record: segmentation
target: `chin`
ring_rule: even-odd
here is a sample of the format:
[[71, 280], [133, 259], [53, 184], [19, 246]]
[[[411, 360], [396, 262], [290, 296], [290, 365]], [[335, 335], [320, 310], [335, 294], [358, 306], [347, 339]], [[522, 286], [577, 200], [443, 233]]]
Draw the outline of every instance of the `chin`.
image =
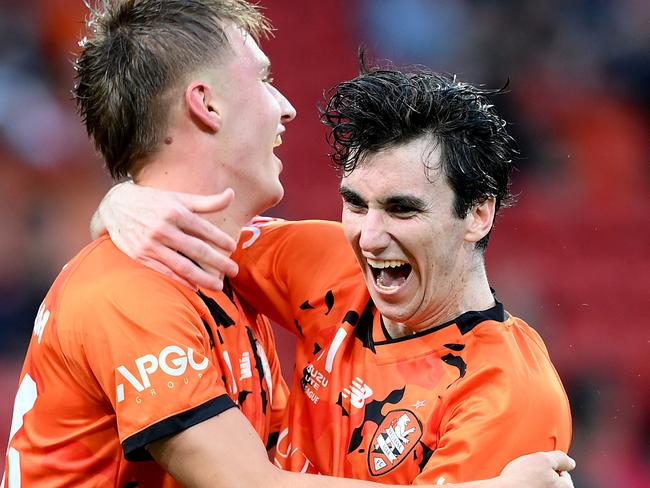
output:
[[261, 204], [265, 208], [257, 213], [261, 213], [279, 204], [282, 199], [284, 195], [284, 189], [280, 183], [278, 182], [273, 192], [269, 192], [260, 198]]
[[270, 205], [271, 207], [277, 205], [283, 199], [284, 195], [284, 189], [281, 183], [278, 180], [277, 185], [277, 190], [271, 199], [272, 200]]
[[387, 319], [392, 321], [404, 324], [412, 320], [414, 316], [417, 312], [417, 308], [414, 308], [413, 296], [405, 297], [402, 293], [402, 296], [387, 296], [377, 293], [376, 290], [369, 290], [371, 298], [380, 314]]
[[382, 316], [388, 319], [393, 321], [400, 322], [408, 318], [403, 312], [404, 304], [397, 302], [388, 302], [383, 298], [379, 296], [374, 296], [372, 293], [371, 296], [373, 302]]

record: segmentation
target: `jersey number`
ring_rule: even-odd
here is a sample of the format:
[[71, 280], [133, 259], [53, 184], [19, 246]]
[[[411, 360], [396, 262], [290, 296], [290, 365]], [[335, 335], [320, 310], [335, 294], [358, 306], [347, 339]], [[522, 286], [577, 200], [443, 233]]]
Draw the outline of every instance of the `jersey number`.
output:
[[[23, 425], [23, 421], [24, 415], [32, 409], [35, 403], [37, 396], [37, 391], [36, 384], [29, 374], [26, 374], [19, 387], [16, 395], [9, 439], [9, 445], [7, 453], [7, 468], [1, 484], [3, 488], [21, 488], [20, 463], [20, 456], [18, 451], [10, 445], [16, 433]], [[5, 479], [8, 470], [9, 477]]]

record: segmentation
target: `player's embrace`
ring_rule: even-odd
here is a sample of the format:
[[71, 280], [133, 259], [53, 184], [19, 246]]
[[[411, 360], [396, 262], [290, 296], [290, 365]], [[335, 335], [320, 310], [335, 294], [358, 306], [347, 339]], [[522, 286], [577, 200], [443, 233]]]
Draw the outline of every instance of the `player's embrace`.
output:
[[[283, 471], [268, 460], [265, 444], [280, 427], [280, 417], [287, 404], [287, 389], [281, 379], [269, 323], [256, 307], [226, 285], [221, 292], [167, 277], [122, 253], [107, 235], [86, 246], [59, 274], [41, 306], [19, 381], [2, 488], [113, 487], [171, 488], [246, 487], [377, 487], [368, 481]], [[100, 3], [90, 18], [91, 31], [78, 60], [75, 94], [84, 123], [114, 177], [132, 176], [135, 183], [169, 196], [205, 217], [197, 218], [185, 209], [176, 214], [177, 221], [191, 221], [194, 236], [210, 232], [210, 240], [194, 240], [212, 251], [211, 244], [231, 252], [245, 222], [280, 201], [284, 191], [278, 177], [282, 166], [273, 151], [296, 111], [269, 79], [270, 63], [256, 41], [269, 27], [256, 8], [241, 0], [113, 0]], [[505, 461], [487, 480], [460, 484], [464, 488], [567, 487], [571, 481], [555, 472], [573, 468], [573, 461], [560, 451], [527, 456], [506, 465]], [[207, 280], [210, 273], [234, 274], [237, 266], [217, 251], [202, 269], [192, 269], [193, 276]], [[418, 421], [396, 417], [401, 443], [415, 439], [411, 430]], [[374, 448], [369, 442], [380, 438], [363, 429], [362, 449]], [[309, 418], [313, 429], [330, 426], [331, 419]], [[327, 459], [335, 460], [341, 446], [326, 442], [319, 449], [334, 449]], [[320, 472], [348, 476], [325, 465], [317, 467]], [[382, 310], [373, 317], [396, 318]], [[391, 435], [384, 442], [399, 450]], [[231, 188], [243, 197], [233, 201]], [[367, 293], [361, 277], [359, 293]], [[166, 249], [169, 260], [179, 255]], [[150, 259], [146, 264], [164, 270]]]

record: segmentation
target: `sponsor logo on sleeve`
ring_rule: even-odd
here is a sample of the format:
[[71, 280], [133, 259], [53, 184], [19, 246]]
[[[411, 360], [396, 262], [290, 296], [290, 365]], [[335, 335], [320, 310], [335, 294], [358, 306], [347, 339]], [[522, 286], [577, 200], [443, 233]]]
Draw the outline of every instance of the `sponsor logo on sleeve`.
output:
[[[208, 367], [209, 359], [196, 352], [190, 347], [186, 349], [176, 345], [169, 345], [162, 349], [158, 355], [146, 354], [136, 359], [130, 369], [123, 365], [117, 366], [116, 371], [126, 381], [117, 384], [117, 404], [125, 400], [125, 383], [132, 386], [137, 393], [143, 393], [146, 389], [151, 397], [156, 395], [156, 386], [163, 386], [173, 390], [179, 382], [188, 384], [191, 378], [185, 373], [198, 372], [198, 377], [202, 376], [201, 372]], [[151, 377], [159, 371], [167, 376], [165, 385], [159, 380], [156, 385], [152, 386]], [[142, 397], [138, 395], [136, 399], [136, 403], [141, 403]]]

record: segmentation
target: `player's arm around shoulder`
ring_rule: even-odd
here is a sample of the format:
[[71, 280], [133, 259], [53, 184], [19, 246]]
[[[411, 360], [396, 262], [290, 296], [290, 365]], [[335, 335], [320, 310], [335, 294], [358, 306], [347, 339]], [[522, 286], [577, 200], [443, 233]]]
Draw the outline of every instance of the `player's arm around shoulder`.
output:
[[[290, 486], [296, 488], [377, 488], [390, 486], [371, 482], [287, 472], [277, 468], [268, 460], [265, 449], [255, 431], [242, 414], [233, 408], [175, 435], [149, 444], [148, 449], [154, 459], [178, 481], [188, 488], [222, 488], [264, 486], [268, 488], [284, 488]], [[507, 466], [500, 476], [489, 480], [449, 485], [458, 488], [572, 488], [570, 478], [558, 475], [555, 470], [571, 470], [574, 465], [573, 461], [561, 452], [539, 453], [519, 459]]]
[[237, 250], [233, 255], [239, 266], [239, 273], [231, 282], [237, 293], [256, 309], [295, 334], [295, 313], [308, 298], [324, 294], [332, 283], [339, 283], [346, 274], [358, 272], [358, 267], [339, 223], [313, 220], [291, 222], [263, 217], [255, 219], [242, 230]]
[[220, 291], [223, 286], [223, 275], [234, 276], [238, 267], [229, 257], [236, 244], [233, 238], [203, 217], [207, 214], [222, 210], [232, 202], [234, 194], [230, 188], [219, 194], [206, 196], [174, 192], [140, 186], [129, 181], [114, 186], [104, 198], [93, 216], [91, 224], [91, 236], [96, 238], [107, 231], [119, 249], [132, 258], [151, 268], [188, 286], [196, 285]]
[[299, 275], [323, 270], [328, 262], [339, 263], [341, 259], [353, 258], [340, 222], [317, 220], [289, 221], [265, 217], [257, 217], [242, 229], [237, 248], [233, 256], [240, 266], [240, 273], [234, 280], [242, 280], [241, 275], [259, 268], [261, 259], [267, 261], [263, 266], [267, 266], [266, 274], [274, 274], [275, 279], [290, 279], [292, 272]]

